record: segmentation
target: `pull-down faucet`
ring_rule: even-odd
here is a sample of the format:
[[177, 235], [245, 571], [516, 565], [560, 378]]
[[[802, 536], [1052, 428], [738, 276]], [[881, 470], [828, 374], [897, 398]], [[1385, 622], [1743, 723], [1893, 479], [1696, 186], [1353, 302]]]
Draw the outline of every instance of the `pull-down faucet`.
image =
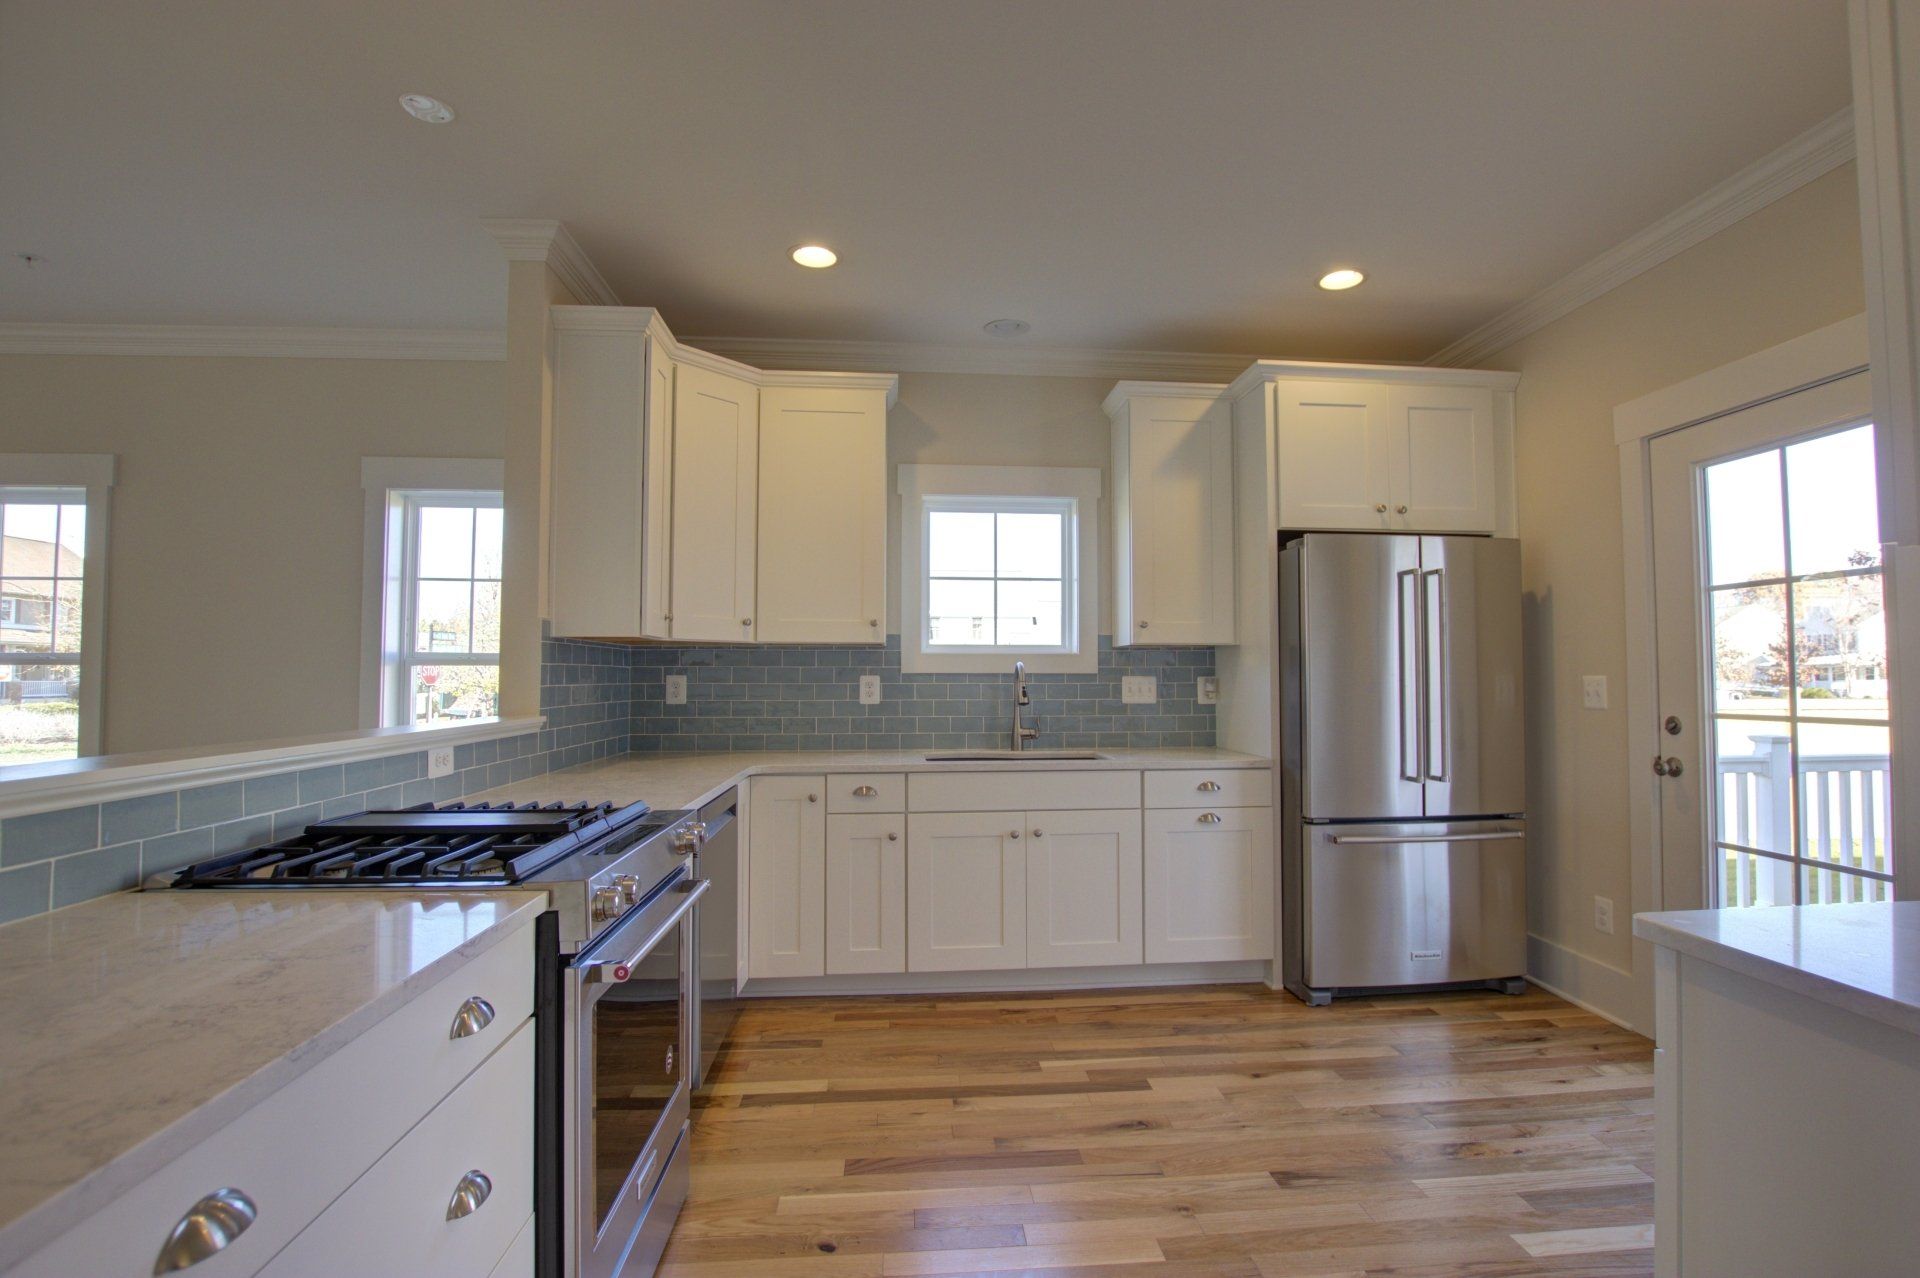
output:
[[1027, 742], [1038, 737], [1038, 729], [1022, 726], [1021, 709], [1031, 704], [1026, 681], [1026, 669], [1023, 661], [1015, 661], [1014, 666], [1014, 695], [1011, 746], [1012, 752], [1022, 752]]

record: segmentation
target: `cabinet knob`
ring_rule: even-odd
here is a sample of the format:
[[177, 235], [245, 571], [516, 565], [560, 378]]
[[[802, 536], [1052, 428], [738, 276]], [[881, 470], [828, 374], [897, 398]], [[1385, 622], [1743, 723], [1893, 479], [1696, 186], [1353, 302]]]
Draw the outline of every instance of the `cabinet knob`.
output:
[[467, 998], [458, 1008], [450, 1029], [449, 1038], [455, 1040], [477, 1034], [491, 1024], [496, 1014], [494, 1007], [485, 999], [477, 995]]
[[491, 1179], [482, 1171], [475, 1169], [468, 1172], [461, 1177], [450, 1199], [446, 1212], [446, 1220], [454, 1221], [472, 1214], [490, 1198], [493, 1186]]
[[872, 628], [877, 628], [880, 624], [878, 618], [871, 618], [868, 625]]
[[258, 1216], [257, 1205], [242, 1191], [229, 1187], [215, 1191], [196, 1202], [173, 1228], [158, 1254], [152, 1271], [155, 1276], [185, 1270], [223, 1250], [248, 1229]]
[[817, 794], [809, 793], [806, 800], [810, 803], [815, 803], [819, 800]]
[[1388, 508], [1385, 503], [1377, 503], [1374, 508], [1376, 512], [1382, 514], [1386, 513]]
[[1219, 823], [1223, 820], [1217, 813], [1211, 812], [1204, 812], [1197, 817], [1197, 822], [1205, 824], [1215, 824]]
[[897, 832], [889, 832], [886, 837], [887, 837], [888, 841], [897, 841], [899, 836], [898, 836]]
[[1408, 513], [1409, 507], [1405, 504], [1398, 504], [1396, 507], [1396, 513], [1403, 515]]
[[740, 624], [744, 627], [752, 625], [752, 619], [749, 617], [742, 619]]
[[1221, 788], [1218, 782], [1211, 780], [1205, 780], [1196, 787], [1198, 791], [1207, 793], [1218, 792]]
[[1032, 836], [1037, 839], [1044, 837], [1044, 831], [1036, 827], [1032, 832]]
[[1009, 837], [1014, 840], [1017, 840], [1021, 838], [1021, 833], [1018, 829], [1010, 832]]
[[1144, 620], [1138, 621], [1138, 629], [1144, 630], [1148, 628], [1149, 623]]

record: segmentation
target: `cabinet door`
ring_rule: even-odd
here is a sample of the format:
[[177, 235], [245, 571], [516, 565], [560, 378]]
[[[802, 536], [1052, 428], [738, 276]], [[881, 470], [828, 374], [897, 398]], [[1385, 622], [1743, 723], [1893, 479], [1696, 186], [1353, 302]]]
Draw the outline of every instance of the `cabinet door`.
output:
[[1272, 877], [1275, 858], [1271, 808], [1220, 809], [1150, 809], [1144, 815], [1145, 957], [1149, 963], [1273, 959], [1272, 930], [1274, 907]]
[[1142, 850], [1140, 817], [1136, 811], [1030, 811], [1026, 844], [1027, 966], [1036, 968], [1083, 965], [1137, 964], [1142, 961]]
[[830, 974], [906, 971], [906, 817], [900, 813], [853, 814], [828, 817], [826, 850], [825, 971]]
[[760, 977], [824, 975], [826, 813], [823, 776], [759, 777], [750, 781], [747, 830], [749, 874], [749, 976]]
[[1026, 879], [1023, 836], [1025, 812], [921, 813], [908, 817], [908, 971], [952, 971], [1016, 968], [1027, 966]]
[[1228, 406], [1211, 397], [1138, 396], [1129, 400], [1115, 428], [1114, 464], [1116, 488], [1116, 644], [1232, 644], [1234, 637], [1234, 571], [1231, 419]]
[[768, 387], [760, 392], [758, 599], [754, 628], [759, 641], [786, 643], [882, 643], [887, 519], [885, 392], [827, 387]]
[[1391, 456], [1386, 387], [1383, 383], [1303, 380], [1275, 382], [1276, 458], [1280, 527], [1287, 529], [1339, 529], [1378, 530], [1388, 528]]
[[1387, 395], [1393, 454], [1390, 510], [1393, 528], [1435, 532], [1494, 532], [1495, 523], [1495, 434], [1492, 390], [1475, 387], [1392, 385]]
[[682, 364], [675, 369], [670, 607], [670, 636], [678, 641], [749, 641], [753, 639], [758, 421], [757, 387], [698, 365]]

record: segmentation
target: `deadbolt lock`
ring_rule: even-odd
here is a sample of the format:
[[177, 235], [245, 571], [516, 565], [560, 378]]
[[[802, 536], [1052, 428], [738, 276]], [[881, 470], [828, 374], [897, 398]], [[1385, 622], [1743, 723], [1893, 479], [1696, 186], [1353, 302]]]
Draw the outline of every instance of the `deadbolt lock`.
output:
[[1681, 720], [1676, 716], [1669, 714], [1664, 721], [1663, 725], [1665, 732], [1669, 735], [1677, 736], [1682, 732]]

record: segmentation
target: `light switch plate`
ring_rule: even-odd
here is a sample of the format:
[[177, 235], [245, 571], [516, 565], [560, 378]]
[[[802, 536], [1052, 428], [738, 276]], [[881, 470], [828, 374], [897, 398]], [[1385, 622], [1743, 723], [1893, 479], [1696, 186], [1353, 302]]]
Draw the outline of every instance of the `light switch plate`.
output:
[[1594, 899], [1594, 925], [1599, 932], [1611, 935], [1614, 931], [1614, 904], [1610, 898], [1596, 895]]
[[686, 675], [666, 675], [665, 680], [665, 703], [669, 705], [686, 705], [688, 696], [688, 680]]
[[1586, 709], [1603, 710], [1608, 707], [1608, 681], [1605, 675], [1584, 675], [1582, 679], [1583, 704]]
[[881, 701], [881, 678], [876, 675], [861, 675], [859, 679], [859, 703], [863, 705], [878, 705]]
[[1198, 704], [1207, 705], [1217, 705], [1219, 701], [1219, 685], [1217, 676], [1199, 676], [1197, 680], [1196, 699]]
[[428, 750], [427, 775], [429, 779], [450, 775], [455, 769], [455, 750], [449, 746], [442, 746]]
[[1153, 704], [1157, 702], [1157, 676], [1123, 676], [1122, 683], [1122, 704]]

